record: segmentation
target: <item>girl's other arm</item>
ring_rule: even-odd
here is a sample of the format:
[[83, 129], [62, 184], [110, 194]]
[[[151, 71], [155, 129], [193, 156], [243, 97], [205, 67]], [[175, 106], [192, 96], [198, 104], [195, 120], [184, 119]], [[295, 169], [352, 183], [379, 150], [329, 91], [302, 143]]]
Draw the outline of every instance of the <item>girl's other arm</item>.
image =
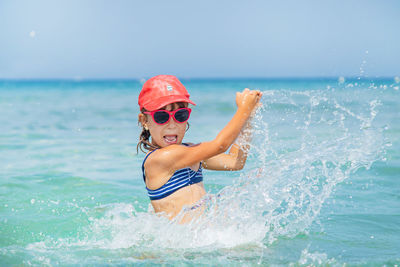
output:
[[215, 170], [233, 171], [240, 170], [244, 167], [250, 147], [249, 143], [250, 143], [252, 135], [251, 132], [251, 125], [249, 120], [245, 126], [244, 126], [240, 135], [227, 154], [223, 153], [210, 158], [203, 161], [203, 165], [206, 169]]

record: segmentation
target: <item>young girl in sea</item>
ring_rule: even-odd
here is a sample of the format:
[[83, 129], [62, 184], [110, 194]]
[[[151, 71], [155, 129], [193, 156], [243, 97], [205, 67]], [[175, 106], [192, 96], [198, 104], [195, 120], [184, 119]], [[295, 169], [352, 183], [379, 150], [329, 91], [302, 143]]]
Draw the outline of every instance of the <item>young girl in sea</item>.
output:
[[[190, 96], [183, 84], [173, 75], [158, 75], [147, 80], [144, 84], [139, 96], [138, 103], [141, 111], [138, 117], [139, 122], [143, 128], [138, 145], [141, 150], [146, 153], [142, 166], [143, 177], [150, 200], [155, 212], [164, 214], [170, 219], [176, 217], [185, 206], [191, 210], [198, 208], [198, 203], [206, 194], [203, 184], [202, 169], [232, 171], [242, 169], [246, 161], [248, 147], [240, 142], [234, 143], [241, 131], [245, 130], [246, 124], [252, 113], [256, 108], [262, 95], [260, 91], [246, 89], [242, 92], [236, 92], [237, 111], [227, 125], [222, 129], [214, 140], [197, 144], [187, 143], [182, 142], [188, 126], [188, 122], [191, 112], [189, 104], [196, 105], [189, 98]], [[192, 216], [183, 216], [179, 222], [187, 222]], [[206, 114], [212, 119], [213, 114]], [[224, 153], [230, 148], [229, 153]]]

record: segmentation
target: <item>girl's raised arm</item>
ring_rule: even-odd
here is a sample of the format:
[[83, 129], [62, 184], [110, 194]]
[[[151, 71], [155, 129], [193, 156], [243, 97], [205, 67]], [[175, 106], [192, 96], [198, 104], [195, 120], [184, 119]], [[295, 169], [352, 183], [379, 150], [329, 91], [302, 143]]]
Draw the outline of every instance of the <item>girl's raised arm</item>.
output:
[[242, 92], [236, 93], [236, 98], [237, 110], [234, 116], [213, 141], [205, 142], [195, 146], [189, 147], [178, 145], [171, 145], [161, 150], [157, 151], [157, 157], [153, 157], [152, 164], [157, 164], [160, 169], [169, 170], [169, 172], [184, 168], [222, 153], [228, 149], [236, 139], [244, 125], [245, 125], [252, 112], [257, 106], [262, 95], [260, 91], [246, 89]]

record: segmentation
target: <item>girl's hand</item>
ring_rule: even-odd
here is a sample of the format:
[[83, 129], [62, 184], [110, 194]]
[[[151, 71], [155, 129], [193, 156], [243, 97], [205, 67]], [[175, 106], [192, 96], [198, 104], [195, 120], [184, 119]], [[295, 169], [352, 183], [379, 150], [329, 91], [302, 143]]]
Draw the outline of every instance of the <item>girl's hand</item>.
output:
[[262, 95], [261, 91], [255, 90], [250, 90], [247, 88], [242, 91], [244, 92], [237, 92], [236, 95], [236, 103], [238, 107], [238, 109], [243, 108], [248, 111], [250, 112], [257, 107]]

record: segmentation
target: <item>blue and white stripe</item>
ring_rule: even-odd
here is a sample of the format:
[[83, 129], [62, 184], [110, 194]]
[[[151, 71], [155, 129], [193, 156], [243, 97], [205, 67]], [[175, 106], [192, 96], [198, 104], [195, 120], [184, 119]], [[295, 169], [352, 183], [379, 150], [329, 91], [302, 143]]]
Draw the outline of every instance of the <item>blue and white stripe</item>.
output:
[[[199, 170], [195, 171], [189, 168], [184, 168], [176, 171], [167, 182], [162, 186], [156, 190], [152, 190], [146, 187], [147, 191], [148, 191], [148, 195], [151, 200], [156, 200], [161, 199], [170, 195], [181, 188], [193, 184], [198, 183], [203, 181], [202, 169], [202, 165], [200, 162]], [[147, 158], [151, 154], [154, 150], [148, 154], [145, 158], [142, 165], [143, 179], [145, 180], [144, 164]]]

